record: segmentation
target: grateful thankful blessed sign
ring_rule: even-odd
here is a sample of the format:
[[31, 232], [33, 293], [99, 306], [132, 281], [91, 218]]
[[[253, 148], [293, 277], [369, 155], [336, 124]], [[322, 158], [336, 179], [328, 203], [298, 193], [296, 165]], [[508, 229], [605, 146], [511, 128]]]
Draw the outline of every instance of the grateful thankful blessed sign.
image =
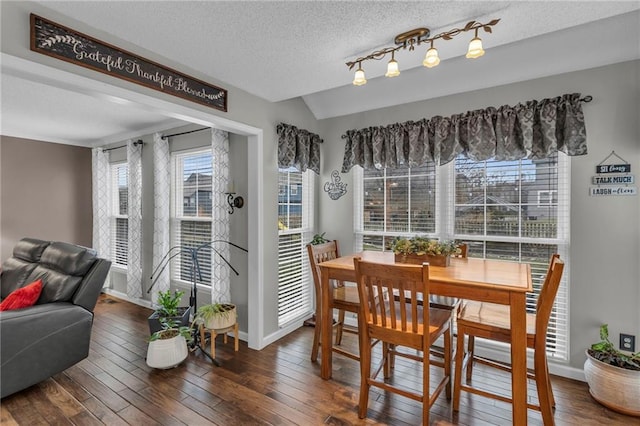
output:
[[227, 91], [161, 65], [58, 24], [31, 13], [31, 50], [122, 79], [195, 102], [227, 112]]

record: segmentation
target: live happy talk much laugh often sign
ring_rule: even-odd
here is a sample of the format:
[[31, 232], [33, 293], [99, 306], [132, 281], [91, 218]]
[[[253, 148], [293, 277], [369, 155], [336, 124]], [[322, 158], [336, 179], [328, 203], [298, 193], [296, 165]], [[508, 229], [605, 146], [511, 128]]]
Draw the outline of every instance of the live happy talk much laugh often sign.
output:
[[227, 91], [146, 59], [139, 56], [33, 14], [31, 14], [31, 50], [68, 62], [178, 97], [223, 111], [227, 112]]

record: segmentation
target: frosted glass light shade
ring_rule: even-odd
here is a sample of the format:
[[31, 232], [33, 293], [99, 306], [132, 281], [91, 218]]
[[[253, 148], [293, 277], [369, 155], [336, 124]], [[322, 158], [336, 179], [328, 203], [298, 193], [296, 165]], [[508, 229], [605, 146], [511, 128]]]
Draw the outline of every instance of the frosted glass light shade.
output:
[[466, 53], [466, 58], [477, 58], [482, 56], [486, 52], [483, 50], [481, 38], [475, 37], [470, 41], [467, 54]]
[[364, 71], [361, 67], [355, 73], [353, 84], [354, 85], [358, 86], [366, 84], [367, 80], [366, 80]]
[[387, 67], [387, 71], [385, 75], [387, 77], [394, 77], [400, 75], [400, 73], [397, 61], [395, 59], [391, 59], [393, 60], [390, 60]]
[[438, 53], [436, 48], [431, 47], [429, 50], [428, 48], [425, 58], [423, 62], [423, 66], [430, 68], [437, 66], [440, 62], [440, 60], [438, 56]]

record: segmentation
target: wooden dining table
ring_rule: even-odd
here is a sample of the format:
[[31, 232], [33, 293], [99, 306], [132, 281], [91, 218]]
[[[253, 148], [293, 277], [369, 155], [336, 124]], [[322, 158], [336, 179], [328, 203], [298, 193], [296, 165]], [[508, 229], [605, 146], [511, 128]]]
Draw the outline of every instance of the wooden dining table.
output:
[[[510, 306], [513, 421], [513, 425], [527, 425], [527, 380], [526, 293], [532, 291], [530, 264], [497, 260], [473, 258], [452, 258], [449, 267], [430, 266], [429, 271], [430, 282], [428, 291], [432, 294], [488, 302]], [[338, 280], [355, 283], [354, 257], [358, 256], [363, 260], [372, 262], [391, 264], [395, 263], [393, 252], [364, 251], [320, 263], [321, 279], [321, 377], [329, 380], [332, 376], [332, 328], [333, 313], [331, 307], [333, 294], [331, 280]]]

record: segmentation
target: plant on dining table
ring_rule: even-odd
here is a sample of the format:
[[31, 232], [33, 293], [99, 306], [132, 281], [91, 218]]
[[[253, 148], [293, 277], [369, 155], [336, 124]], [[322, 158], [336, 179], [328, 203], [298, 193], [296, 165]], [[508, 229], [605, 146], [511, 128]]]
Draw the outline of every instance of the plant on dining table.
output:
[[421, 236], [416, 236], [411, 238], [401, 237], [396, 237], [392, 242], [390, 248], [395, 254], [409, 255], [409, 254], [433, 256], [441, 255], [446, 256], [455, 255], [460, 253], [460, 249], [456, 243], [452, 241], [442, 241]]

